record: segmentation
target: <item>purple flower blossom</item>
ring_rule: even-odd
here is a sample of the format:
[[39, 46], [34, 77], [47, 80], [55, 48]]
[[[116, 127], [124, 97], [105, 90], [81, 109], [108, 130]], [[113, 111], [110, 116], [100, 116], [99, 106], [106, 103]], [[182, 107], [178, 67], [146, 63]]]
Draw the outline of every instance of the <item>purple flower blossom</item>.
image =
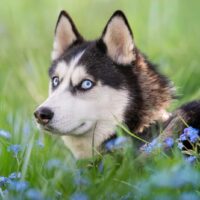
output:
[[199, 130], [194, 128], [190, 126], [190, 127], [185, 128], [183, 132], [180, 136], [178, 140], [178, 148], [182, 150], [184, 147], [183, 142], [186, 141], [193, 143], [196, 143], [200, 138], [199, 134]]
[[24, 181], [11, 181], [9, 185], [9, 189], [14, 191], [21, 192], [25, 191], [28, 187], [28, 183]]
[[114, 147], [114, 139], [110, 140], [109, 141], [105, 143], [105, 149], [109, 151], [111, 151]]
[[188, 156], [190, 157], [186, 157], [185, 160], [190, 163], [194, 163], [197, 159], [197, 157], [195, 156]]
[[105, 149], [109, 151], [111, 151], [117, 148], [120, 148], [127, 140], [127, 138], [122, 136], [120, 137], [114, 138], [110, 140], [105, 143]]
[[10, 180], [6, 177], [2, 176], [0, 176], [0, 187], [3, 186], [5, 186], [9, 181]]
[[144, 151], [147, 153], [150, 153], [155, 150], [161, 148], [162, 144], [156, 139], [154, 139], [151, 143], [145, 145], [147, 146], [144, 147]]
[[184, 133], [182, 134], [186, 134], [190, 142], [194, 143], [197, 142], [198, 138], [199, 140], [199, 136], [198, 133], [199, 135], [199, 130], [192, 127], [189, 127], [184, 129]]
[[8, 146], [7, 150], [8, 152], [12, 152], [14, 157], [18, 157], [17, 156], [20, 151], [22, 151], [22, 149], [21, 145], [16, 144]]
[[180, 141], [186, 141], [187, 140], [187, 136], [186, 133], [182, 133], [184, 134], [181, 134], [179, 138], [180, 138]]
[[170, 137], [169, 137], [167, 138], [166, 138], [164, 142], [165, 142], [166, 146], [170, 148], [174, 145], [174, 139]]
[[0, 137], [4, 137], [6, 139], [10, 139], [11, 138], [11, 134], [7, 131], [3, 130], [0, 130]]
[[127, 140], [127, 138], [122, 136], [121, 137], [117, 137], [115, 141], [115, 145], [118, 146], [119, 146], [126, 142]]

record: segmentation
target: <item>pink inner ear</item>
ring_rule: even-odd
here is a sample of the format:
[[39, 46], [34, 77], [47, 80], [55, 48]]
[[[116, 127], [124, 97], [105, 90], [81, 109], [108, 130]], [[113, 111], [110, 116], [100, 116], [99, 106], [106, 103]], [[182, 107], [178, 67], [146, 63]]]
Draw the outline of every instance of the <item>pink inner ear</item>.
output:
[[134, 59], [135, 61], [135, 55], [133, 49], [134, 51], [134, 45], [132, 35], [126, 23], [125, 23], [123, 18], [119, 16], [116, 16], [112, 18], [107, 26], [105, 33], [103, 37], [103, 40], [107, 47], [108, 51], [108, 55], [115, 61], [121, 64], [126, 64], [131, 63]]
[[52, 56], [52, 60], [54, 60], [61, 56], [64, 52], [66, 50], [76, 41], [79, 40], [79, 41], [83, 41], [83, 39], [82, 37], [77, 30], [72, 20], [68, 14], [64, 11], [63, 10], [60, 14], [56, 27], [55, 34], [54, 42]]

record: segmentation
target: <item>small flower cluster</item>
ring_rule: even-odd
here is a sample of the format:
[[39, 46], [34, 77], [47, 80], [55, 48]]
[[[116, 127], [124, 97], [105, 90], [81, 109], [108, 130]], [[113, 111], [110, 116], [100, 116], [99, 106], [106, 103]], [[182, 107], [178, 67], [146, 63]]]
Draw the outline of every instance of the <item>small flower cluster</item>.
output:
[[[148, 154], [160, 149], [161, 148], [163, 147], [168, 148], [172, 148], [176, 142], [178, 148], [181, 150], [184, 150], [184, 152], [187, 156], [186, 155], [185, 160], [191, 163], [193, 163], [197, 158], [196, 156], [198, 152], [200, 148], [200, 130], [194, 128], [190, 126], [190, 127], [185, 128], [183, 132], [180, 136], [176, 141], [171, 137], [166, 138], [163, 142], [159, 141], [157, 138], [155, 139], [150, 143], [146, 144], [143, 148], [144, 151]], [[188, 147], [189, 145], [189, 149]], [[195, 153], [196, 155], [194, 155]]]
[[172, 148], [174, 144], [174, 139], [170, 137], [167, 138], [163, 141], [165, 142], [158, 141], [160, 140], [156, 138], [150, 143], [146, 144], [143, 148], [144, 151], [149, 154], [150, 153], [151, 153], [158, 150], [163, 147]]
[[[25, 181], [22, 180], [22, 176], [21, 172], [14, 172], [7, 176], [2, 176], [0, 173], [0, 199], [5, 197], [5, 199], [9, 199], [9, 195], [22, 194], [24, 195], [25, 199], [35, 199], [40, 200], [44, 199], [44, 198], [42, 194], [38, 189], [32, 188], [30, 186], [29, 182]], [[24, 145], [18, 144], [10, 144], [10, 142], [8, 142], [7, 151], [8, 152], [17, 160], [17, 164], [19, 168], [19, 162], [21, 158], [21, 156], [28, 145], [29, 144]], [[1, 129], [0, 130], [0, 138], [8, 140], [12, 139], [11, 138], [12, 134], [5, 130]], [[44, 146], [43, 142], [40, 137], [39, 139], [35, 141], [35, 145], [38, 147], [43, 148]], [[23, 132], [26, 134], [28, 133], [28, 126], [26, 126], [24, 130], [27, 130]]]
[[183, 132], [178, 139], [178, 147], [181, 151], [182, 149], [186, 155], [186, 161], [192, 163], [197, 160], [197, 156], [196, 156], [198, 153], [200, 145], [200, 130], [197, 129], [190, 126], [190, 127], [185, 128]]
[[162, 147], [162, 143], [157, 140], [159, 139], [155, 139], [150, 143], [146, 144], [144, 148], [144, 151], [149, 154], [150, 153], [151, 153], [156, 150], [160, 149]]
[[7, 189], [14, 191], [24, 191], [28, 186], [27, 182], [21, 181], [20, 182], [21, 174], [20, 172], [14, 172], [12, 173], [7, 177], [3, 176], [0, 176], [0, 188], [8, 188], [3, 191], [5, 193], [9, 192], [8, 191]]
[[24, 193], [27, 199], [35, 199], [42, 200], [43, 198], [43, 196], [39, 190], [32, 188], [29, 187], [29, 183], [25, 181], [21, 181], [21, 173], [19, 172], [13, 172], [8, 177], [2, 176], [0, 176], [0, 189], [2, 192], [1, 196], [2, 195], [5, 196], [9, 194], [11, 192]]
[[184, 147], [184, 141], [187, 141], [191, 143], [191, 144], [195, 144], [196, 143], [200, 140], [199, 131], [200, 130], [190, 127], [186, 128], [185, 128], [183, 132], [180, 136], [178, 142], [178, 146], [180, 150], [181, 148], [181, 151]]
[[122, 136], [118, 136], [120, 137], [114, 138], [110, 140], [105, 143], [105, 149], [108, 151], [113, 151], [113, 150], [121, 148], [123, 145], [123, 144], [127, 142], [127, 138]]

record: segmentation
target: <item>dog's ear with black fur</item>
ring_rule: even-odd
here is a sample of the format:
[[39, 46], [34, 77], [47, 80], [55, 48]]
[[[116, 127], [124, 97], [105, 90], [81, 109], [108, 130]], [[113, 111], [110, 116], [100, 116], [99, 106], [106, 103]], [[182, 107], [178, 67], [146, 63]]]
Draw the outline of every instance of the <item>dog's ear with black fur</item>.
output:
[[59, 16], [57, 22], [55, 30], [55, 35], [53, 48], [52, 55], [52, 60], [54, 60], [61, 56], [64, 52], [66, 50], [71, 46], [74, 44], [79, 43], [81, 43], [83, 40], [82, 36], [79, 33], [71, 18], [65, 11], [61, 11]]
[[134, 61], [136, 57], [135, 52], [135, 44], [134, 44], [132, 32], [125, 16], [122, 11], [116, 11], [112, 16], [108, 22], [103, 32], [101, 39], [106, 46], [107, 53], [110, 58], [115, 62], [119, 64], [129, 64]]

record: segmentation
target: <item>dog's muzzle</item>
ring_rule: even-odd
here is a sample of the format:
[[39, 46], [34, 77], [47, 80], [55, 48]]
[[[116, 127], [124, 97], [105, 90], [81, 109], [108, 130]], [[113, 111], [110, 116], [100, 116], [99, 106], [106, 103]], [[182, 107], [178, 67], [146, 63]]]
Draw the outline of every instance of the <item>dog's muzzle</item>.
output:
[[53, 118], [54, 114], [49, 108], [45, 107], [41, 107], [37, 109], [34, 113], [34, 115], [36, 119], [39, 124], [44, 125], [48, 124], [52, 118]]

